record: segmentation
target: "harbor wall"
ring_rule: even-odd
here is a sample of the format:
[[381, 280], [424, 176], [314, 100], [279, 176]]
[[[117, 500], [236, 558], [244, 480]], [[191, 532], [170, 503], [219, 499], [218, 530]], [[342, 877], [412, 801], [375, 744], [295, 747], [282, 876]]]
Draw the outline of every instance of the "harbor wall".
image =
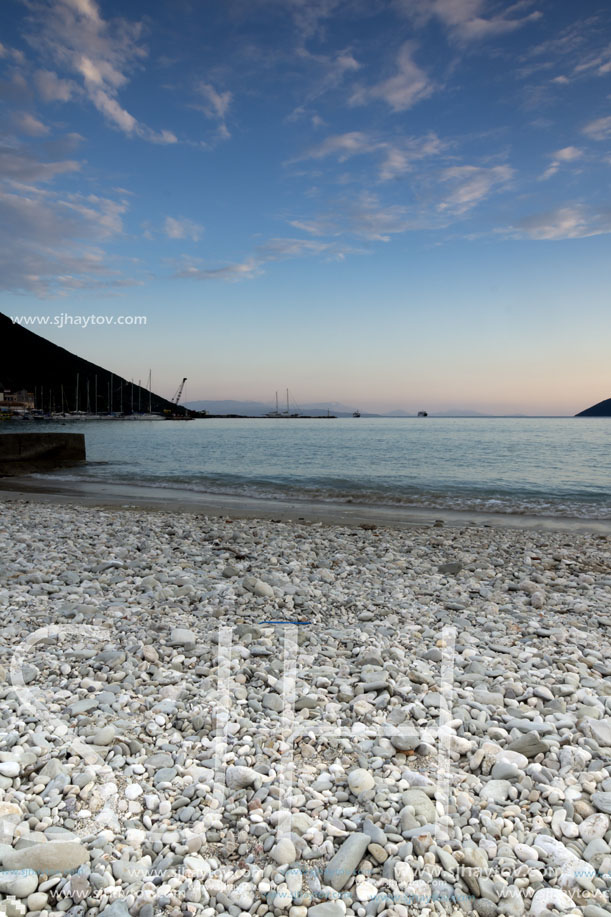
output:
[[0, 475], [14, 475], [55, 468], [85, 461], [86, 457], [85, 436], [80, 433], [39, 433], [0, 433]]

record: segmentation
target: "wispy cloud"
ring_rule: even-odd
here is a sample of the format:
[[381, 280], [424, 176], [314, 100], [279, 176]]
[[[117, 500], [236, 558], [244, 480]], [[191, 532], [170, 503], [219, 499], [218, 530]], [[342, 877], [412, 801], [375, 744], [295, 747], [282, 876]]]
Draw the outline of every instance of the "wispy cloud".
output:
[[19, 130], [26, 135], [33, 137], [41, 137], [49, 134], [49, 127], [29, 112], [22, 112], [17, 115], [15, 119]]
[[592, 139], [597, 141], [601, 141], [611, 137], [611, 116], [605, 116], [592, 121], [583, 128], [583, 133]]
[[322, 256], [327, 260], [341, 260], [355, 249], [351, 246], [342, 244], [334, 240], [329, 241], [295, 238], [274, 237], [259, 245], [252, 254], [240, 261], [212, 267], [205, 266], [200, 262], [185, 258], [173, 276], [180, 278], [199, 280], [207, 280], [216, 279], [233, 282], [250, 279], [263, 273], [266, 264], [306, 257]]
[[321, 31], [323, 23], [331, 17], [343, 4], [345, 0], [287, 0], [276, 0], [277, 4], [285, 11], [289, 12], [292, 16], [298, 31], [302, 40], [307, 40]]
[[344, 162], [354, 156], [373, 152], [381, 148], [381, 143], [365, 132], [356, 131], [328, 136], [324, 141], [308, 149], [301, 156], [297, 157], [292, 161], [299, 161], [305, 159], [320, 159], [331, 155], [337, 157], [338, 161]]
[[551, 70], [561, 71], [550, 78], [547, 84], [555, 87], [564, 86], [582, 80], [602, 77], [611, 72], [611, 47], [608, 41], [608, 27], [598, 14], [587, 17], [582, 17], [569, 25], [557, 34], [526, 49], [522, 58], [523, 64], [518, 74], [527, 78], [538, 72], [543, 72], [547, 76]]
[[519, 221], [514, 227], [514, 233], [523, 236], [536, 240], [561, 240], [582, 238], [611, 233], [611, 208], [590, 209], [580, 204], [560, 207], [545, 212], [528, 216]]
[[165, 220], [164, 230], [167, 237], [175, 240], [190, 239], [197, 242], [202, 236], [204, 229], [201, 225], [187, 218], [175, 218], [168, 215]]
[[573, 146], [569, 146], [558, 150], [551, 155], [551, 163], [540, 177], [543, 180], [547, 180], [556, 174], [562, 166], [580, 159], [583, 155], [583, 151]]
[[263, 272], [261, 265], [255, 258], [248, 258], [242, 262], [236, 262], [209, 268], [200, 266], [199, 264], [187, 263], [175, 272], [174, 276], [177, 278], [199, 280], [211, 280], [215, 279], [234, 282], [250, 279]]
[[337, 236], [346, 235], [373, 242], [389, 242], [393, 235], [403, 233], [421, 224], [419, 218], [403, 205], [382, 203], [377, 195], [371, 192], [363, 192], [356, 198], [342, 198], [333, 202], [332, 210], [310, 219], [293, 220], [289, 223], [295, 228], [316, 236]]
[[50, 182], [59, 175], [77, 171], [81, 168], [81, 164], [75, 160], [47, 161], [43, 159], [35, 152], [27, 147], [14, 144], [10, 146], [0, 146], [0, 177], [4, 180], [21, 183], [36, 184]]
[[349, 47], [329, 54], [315, 53], [304, 47], [298, 47], [295, 53], [296, 58], [317, 73], [312, 85], [307, 91], [303, 100], [289, 115], [289, 120], [295, 120], [306, 115], [310, 115], [315, 123], [318, 116], [310, 113], [312, 105], [325, 94], [339, 87], [349, 75], [357, 72], [361, 67]]
[[34, 81], [39, 94], [44, 101], [60, 101], [65, 102], [69, 101], [77, 89], [76, 85], [72, 80], [62, 79], [53, 71], [39, 69], [34, 73]]
[[29, 187], [15, 190], [0, 190], [0, 283], [3, 289], [19, 292], [29, 292], [41, 297], [61, 294], [69, 289], [123, 285], [131, 281], [114, 268], [98, 243], [122, 233], [122, 216], [127, 207], [127, 202], [97, 196], [68, 195]]
[[514, 175], [514, 171], [509, 165], [502, 165], [490, 167], [483, 167], [464, 165], [450, 167], [442, 171], [440, 178], [442, 182], [448, 183], [452, 188], [451, 192], [445, 197], [438, 206], [440, 211], [448, 211], [456, 215], [461, 215], [470, 210], [489, 196], [492, 191], [506, 186]]
[[434, 92], [435, 86], [433, 82], [414, 60], [413, 56], [417, 46], [412, 42], [406, 42], [401, 47], [396, 60], [397, 69], [394, 75], [380, 82], [368, 87], [360, 86], [355, 89], [350, 99], [351, 105], [362, 105], [379, 100], [386, 102], [395, 112], [404, 111], [410, 108], [418, 102], [428, 97]]
[[197, 94], [203, 101], [199, 104], [196, 103], [194, 107], [203, 112], [208, 118], [216, 120], [218, 123], [219, 138], [228, 140], [231, 135], [226, 124], [226, 117], [233, 97], [231, 91], [218, 91], [211, 83], [201, 82], [196, 87]]
[[129, 73], [146, 58], [146, 51], [140, 42], [142, 33], [142, 24], [121, 19], [104, 20], [95, 0], [30, 0], [30, 20], [36, 28], [29, 36], [30, 43], [54, 62], [57, 68], [71, 74], [71, 80], [61, 79], [55, 71], [39, 70], [34, 78], [39, 92], [45, 100], [66, 101], [73, 95], [74, 79], [78, 77], [80, 90], [106, 119], [109, 123], [129, 136], [136, 136], [154, 143], [175, 143], [178, 138], [169, 130], [156, 131], [142, 123], [122, 106], [118, 99], [119, 92], [129, 81]]
[[366, 132], [354, 131], [346, 133], [331, 135], [299, 156], [294, 158], [291, 162], [297, 162], [308, 159], [322, 159], [333, 156], [338, 162], [342, 163], [356, 156], [375, 154], [380, 155], [380, 164], [378, 168], [378, 176], [381, 181], [393, 180], [412, 170], [416, 162], [440, 155], [447, 146], [433, 131], [421, 137], [401, 137], [390, 140], [383, 140]]
[[413, 170], [415, 164], [423, 160], [436, 157], [443, 153], [447, 146], [434, 132], [430, 132], [422, 137], [410, 137], [387, 144], [385, 148], [385, 156], [380, 168], [379, 176], [382, 181], [389, 181], [400, 177]]
[[397, 6], [419, 25], [423, 25], [433, 18], [438, 20], [450, 33], [455, 38], [463, 42], [468, 42], [490, 38], [509, 33], [541, 18], [542, 14], [538, 9], [524, 16], [514, 15], [531, 3], [517, 2], [497, 13], [494, 12], [494, 5], [485, 0], [397, 0]]

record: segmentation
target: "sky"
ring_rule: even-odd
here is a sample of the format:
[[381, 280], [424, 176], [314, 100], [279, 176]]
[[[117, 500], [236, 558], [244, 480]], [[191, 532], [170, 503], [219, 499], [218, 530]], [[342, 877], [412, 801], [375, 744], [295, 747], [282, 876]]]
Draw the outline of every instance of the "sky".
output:
[[[187, 399], [271, 400], [288, 386], [297, 404], [340, 401], [363, 410], [469, 409], [495, 413], [572, 414], [611, 394], [609, 343], [611, 339], [611, 8], [605, 0], [269, 0], [4, 0], [0, 9], [0, 288], [0, 310], [11, 316], [38, 316], [50, 324], [30, 328], [62, 346], [136, 382], [152, 373], [154, 390], [171, 396], [185, 375]], [[99, 317], [85, 327], [74, 323], [80, 315]], [[147, 324], [129, 325], [131, 316], [144, 316]]]

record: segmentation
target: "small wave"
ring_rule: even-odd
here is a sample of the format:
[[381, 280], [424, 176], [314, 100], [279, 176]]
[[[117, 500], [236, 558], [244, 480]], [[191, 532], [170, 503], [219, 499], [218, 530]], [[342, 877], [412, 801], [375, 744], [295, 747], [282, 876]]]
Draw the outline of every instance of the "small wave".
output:
[[323, 482], [318, 479], [307, 482], [287, 477], [281, 481], [232, 476], [176, 475], [143, 475], [132, 472], [107, 474], [101, 472], [112, 463], [91, 463], [86, 470], [38, 474], [32, 476], [42, 479], [68, 482], [116, 484], [135, 486], [152, 486], [162, 489], [220, 496], [252, 498], [278, 502], [314, 502], [373, 505], [440, 510], [447, 510], [605, 520], [611, 519], [611, 502], [609, 498], [588, 494], [574, 494], [570, 500], [564, 495], [540, 495], [528, 490], [490, 494], [465, 489], [429, 490], [376, 488], [370, 482], [342, 480], [331, 482], [327, 479]]

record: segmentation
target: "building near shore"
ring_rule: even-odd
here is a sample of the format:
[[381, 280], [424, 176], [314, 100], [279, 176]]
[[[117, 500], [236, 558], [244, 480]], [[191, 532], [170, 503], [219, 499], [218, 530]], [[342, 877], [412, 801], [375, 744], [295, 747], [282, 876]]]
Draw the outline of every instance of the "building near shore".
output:
[[12, 392], [7, 390], [3, 390], [0, 385], [0, 407], [4, 410], [11, 410], [26, 411], [35, 409], [35, 405], [34, 394], [24, 389]]

